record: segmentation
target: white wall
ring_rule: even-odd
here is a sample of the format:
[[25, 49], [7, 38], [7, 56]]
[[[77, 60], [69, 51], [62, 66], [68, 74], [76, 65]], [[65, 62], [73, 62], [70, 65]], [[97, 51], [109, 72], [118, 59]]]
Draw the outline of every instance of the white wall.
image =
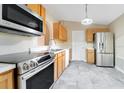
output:
[[115, 35], [115, 67], [121, 71], [124, 72], [124, 15], [121, 16], [109, 25], [110, 31], [112, 31]]
[[32, 37], [22, 36], [11, 34], [5, 33], [1, 33], [0, 31], [0, 55], [3, 54], [13, 53], [18, 52], [28, 51], [29, 48], [33, 47], [37, 47], [37, 43], [36, 40], [37, 42], [37, 37]]

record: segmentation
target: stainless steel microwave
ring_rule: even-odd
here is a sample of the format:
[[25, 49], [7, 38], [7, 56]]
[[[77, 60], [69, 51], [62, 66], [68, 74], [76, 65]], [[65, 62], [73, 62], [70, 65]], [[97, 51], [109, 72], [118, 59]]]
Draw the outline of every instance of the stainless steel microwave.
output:
[[28, 9], [25, 5], [21, 4], [0, 4], [0, 31], [11, 33], [19, 34], [24, 35], [31, 35], [29, 34], [39, 36], [42, 34], [43, 30], [43, 24], [42, 17], [41, 17], [37, 14]]

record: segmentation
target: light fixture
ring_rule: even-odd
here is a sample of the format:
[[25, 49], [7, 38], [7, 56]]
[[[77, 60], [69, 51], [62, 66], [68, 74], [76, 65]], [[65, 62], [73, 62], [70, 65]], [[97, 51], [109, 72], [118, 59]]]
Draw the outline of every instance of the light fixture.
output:
[[88, 5], [86, 3], [85, 8], [85, 17], [81, 22], [81, 24], [86, 25], [91, 25], [93, 23], [93, 19], [89, 18], [88, 17], [87, 11], [88, 11], [87, 7]]

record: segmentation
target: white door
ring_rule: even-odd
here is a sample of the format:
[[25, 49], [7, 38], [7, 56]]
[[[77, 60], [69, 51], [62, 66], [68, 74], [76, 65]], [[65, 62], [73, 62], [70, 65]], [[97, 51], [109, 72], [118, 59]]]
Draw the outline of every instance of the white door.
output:
[[86, 46], [85, 35], [85, 31], [72, 31], [72, 61], [76, 61], [74, 60], [79, 61], [86, 61]]

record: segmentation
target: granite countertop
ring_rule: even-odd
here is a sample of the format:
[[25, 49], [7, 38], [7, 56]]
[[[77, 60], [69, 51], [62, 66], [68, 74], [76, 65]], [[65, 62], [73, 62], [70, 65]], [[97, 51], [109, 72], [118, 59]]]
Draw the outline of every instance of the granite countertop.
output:
[[17, 67], [16, 66], [15, 64], [10, 64], [0, 63], [0, 73], [4, 73], [5, 72], [13, 69]]

